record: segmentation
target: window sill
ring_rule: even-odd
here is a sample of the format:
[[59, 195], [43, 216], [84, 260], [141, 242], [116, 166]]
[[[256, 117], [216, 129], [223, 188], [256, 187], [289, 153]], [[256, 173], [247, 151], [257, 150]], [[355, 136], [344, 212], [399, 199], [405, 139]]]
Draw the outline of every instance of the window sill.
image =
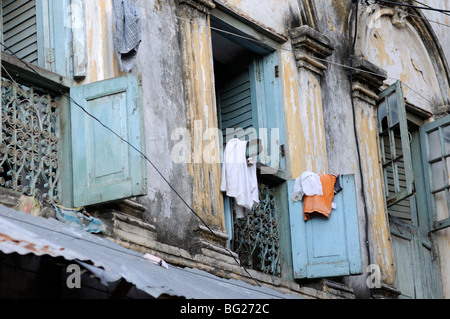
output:
[[[1, 55], [2, 65], [11, 76], [17, 81], [25, 85], [33, 85], [52, 92], [59, 93], [59, 90], [68, 91], [71, 87], [76, 86], [76, 82], [74, 80], [52, 72], [48, 70], [35, 65], [24, 62], [12, 55], [2, 52]], [[4, 76], [8, 76], [6, 73]]]
[[286, 172], [284, 171], [279, 170], [275, 171], [275, 169], [271, 167], [258, 162], [257, 165], [257, 171], [260, 176], [265, 180], [279, 184], [284, 182], [289, 179]]

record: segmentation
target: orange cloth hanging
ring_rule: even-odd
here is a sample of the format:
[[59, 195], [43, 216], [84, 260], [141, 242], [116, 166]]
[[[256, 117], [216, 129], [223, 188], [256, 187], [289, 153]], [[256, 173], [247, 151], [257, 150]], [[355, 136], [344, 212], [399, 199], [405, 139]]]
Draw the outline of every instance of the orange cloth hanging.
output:
[[310, 219], [317, 215], [322, 215], [328, 218], [330, 215], [332, 208], [332, 204], [334, 196], [334, 189], [337, 177], [333, 174], [328, 174], [324, 175], [319, 175], [322, 185], [323, 195], [303, 196], [303, 212], [305, 221]]

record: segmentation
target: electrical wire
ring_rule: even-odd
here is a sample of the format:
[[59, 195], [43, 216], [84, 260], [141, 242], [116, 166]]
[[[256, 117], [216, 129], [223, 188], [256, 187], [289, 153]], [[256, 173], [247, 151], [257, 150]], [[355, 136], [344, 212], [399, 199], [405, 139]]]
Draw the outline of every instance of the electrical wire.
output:
[[436, 11], [444, 14], [449, 13], [450, 13], [450, 10], [447, 10], [436, 8], [429, 6], [417, 6], [403, 3], [390, 1], [382, 0], [373, 0], [377, 3], [380, 2], [384, 3], [389, 4], [406, 7], [424, 10], [427, 10]]
[[[421, 19], [428, 22], [433, 23], [446, 27], [450, 28], [450, 25], [444, 24], [444, 23], [428, 19], [422, 16], [417, 15], [407, 12], [408, 16], [409, 16]], [[381, 4], [379, 4], [380, 7], [390, 9], [397, 12], [405, 12], [401, 9], [397, 8]]]
[[[156, 166], [147, 156], [132, 144], [128, 141], [122, 137], [112, 129], [106, 125], [99, 119], [90, 113], [82, 106], [69, 95], [64, 92], [61, 88], [56, 86], [46, 78], [40, 74], [32, 67], [28, 63], [24, 61], [20, 58], [7, 46], [1, 42], [1, 45], [17, 58], [26, 66], [47, 83], [56, 89], [56, 91], [78, 107], [87, 115], [97, 122], [103, 127], [130, 147], [137, 152], [151, 165], [164, 181], [190, 211], [190, 212], [194, 214], [215, 238], [221, 241], [221, 239], [210, 227], [197, 213], [186, 201]], [[230, 250], [226, 246], [224, 248], [234, 260], [238, 266], [242, 267], [246, 274], [259, 286], [262, 285], [248, 273], [247, 269], [242, 265], [239, 262]]]
[[[403, 85], [431, 104], [434, 104], [434, 102], [428, 99], [410, 86], [408, 84], [397, 78], [378, 73], [373, 72], [357, 68], [344, 64], [328, 60], [329, 59], [324, 59], [314, 56], [308, 56], [309, 58], [324, 62], [344, 68], [350, 70], [352, 70], [383, 77], [396, 81], [401, 81]], [[206, 25], [198, 22], [194, 22], [199, 26], [205, 27], [218, 32], [226, 34], [256, 43], [265, 45], [270, 46], [270, 44], [262, 40], [238, 34], [225, 30]], [[295, 52], [291, 49], [280, 47], [279, 50], [287, 52], [293, 53]], [[177, 16], [173, 16], [177, 19], [193, 22], [191, 19], [189, 19]], [[423, 18], [424, 20], [428, 19]]]

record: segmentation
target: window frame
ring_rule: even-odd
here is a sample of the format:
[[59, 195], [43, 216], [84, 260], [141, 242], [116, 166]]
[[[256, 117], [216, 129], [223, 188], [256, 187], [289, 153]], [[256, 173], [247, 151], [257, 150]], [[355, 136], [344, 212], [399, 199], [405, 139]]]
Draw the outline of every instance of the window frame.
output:
[[[450, 181], [444, 182], [444, 186], [434, 189], [432, 182], [432, 164], [439, 162], [443, 163], [443, 171], [448, 179], [450, 169], [448, 166], [448, 161], [450, 158], [450, 153], [445, 147], [443, 127], [450, 127], [450, 114], [444, 117], [424, 125], [420, 129], [420, 136], [422, 147], [422, 159], [425, 181], [427, 201], [430, 214], [430, 228], [433, 231], [438, 231], [450, 227], [450, 216], [440, 220], [437, 219], [437, 210], [435, 198], [434, 194], [444, 191], [446, 195], [447, 205], [447, 211], [450, 212]], [[438, 131], [440, 146], [440, 155], [430, 159], [429, 154], [429, 141], [428, 136], [430, 133]]]
[[[61, 93], [70, 96], [71, 88], [77, 88], [81, 87], [73, 79], [58, 74], [30, 63], [25, 63], [16, 57], [1, 51], [2, 66], [10, 73], [14, 75], [16, 81], [21, 83], [35, 86], [41, 89], [50, 91], [57, 94]], [[58, 155], [58, 163], [60, 167], [60, 192], [59, 196], [60, 204], [67, 207], [73, 207], [73, 182], [74, 178], [71, 157], [72, 159], [72, 149], [71, 136], [72, 132], [71, 121], [73, 115], [71, 111], [71, 101], [63, 96], [58, 103], [58, 108], [60, 112], [60, 147]], [[143, 112], [141, 91], [140, 89], [142, 80], [138, 79], [138, 87], [139, 103], [140, 127], [141, 151], [144, 152], [145, 145], [144, 126], [142, 112]], [[146, 183], [146, 165], [142, 157], [142, 175], [145, 180], [142, 185], [143, 191], [138, 193], [134, 192], [132, 196], [145, 195], [147, 190]], [[119, 200], [124, 198], [115, 198], [114, 200]]]
[[[286, 126], [284, 118], [279, 114], [284, 114], [284, 102], [281, 97], [282, 86], [280, 80], [282, 77], [282, 67], [279, 62], [281, 59], [280, 55], [282, 50], [281, 45], [285, 40], [249, 21], [238, 18], [227, 9], [219, 5], [216, 9], [212, 10], [211, 15], [211, 23], [213, 31], [218, 28], [224, 31], [239, 35], [233, 39], [241, 46], [255, 53], [260, 58], [254, 58], [249, 67], [251, 86], [255, 93], [252, 97], [252, 103], [257, 106], [252, 108], [253, 118], [253, 124], [258, 133], [259, 128], [276, 128], [276, 124], [279, 129], [279, 141], [278, 145], [279, 163], [278, 168], [275, 172], [274, 168], [258, 161], [258, 171], [266, 175], [273, 175], [275, 180], [287, 180], [286, 175], [286, 165], [285, 128]], [[270, 97], [270, 103], [265, 95], [261, 93], [267, 92], [259, 84], [258, 77], [269, 73], [274, 72], [274, 96]], [[264, 65], [270, 62], [271, 58], [278, 67], [276, 71]], [[263, 81], [263, 85], [268, 85], [267, 81]], [[270, 145], [270, 136], [267, 142]], [[218, 127], [221, 129], [220, 122]], [[252, 37], [255, 41], [251, 41]], [[272, 150], [268, 153], [271, 154]]]
[[[275, 37], [248, 21], [236, 18], [220, 7], [211, 12], [211, 22], [222, 29], [242, 36], [243, 38], [237, 38], [240, 45], [256, 53], [248, 66], [250, 79], [252, 107], [252, 116], [253, 126], [259, 134], [259, 128], [279, 128], [279, 141], [278, 146], [279, 162], [276, 170], [258, 161], [257, 165], [258, 171], [258, 182], [269, 183], [275, 190], [275, 204], [277, 208], [277, 217], [280, 252], [280, 258], [281, 278], [293, 280], [290, 241], [289, 213], [287, 204], [285, 200], [287, 196], [287, 188], [286, 183], [287, 179], [285, 159], [287, 155], [282, 152], [285, 142], [284, 137], [285, 123], [280, 114], [284, 114], [284, 103], [281, 97], [282, 87], [280, 83], [282, 68], [279, 64], [280, 59], [281, 45], [286, 40]], [[225, 228], [229, 236], [228, 247], [233, 235], [232, 200], [224, 195]], [[264, 81], [264, 76], [268, 76], [273, 71], [273, 81]], [[244, 38], [253, 38], [267, 44], [265, 45]], [[222, 131], [220, 119], [220, 111], [218, 105], [218, 113], [219, 127]], [[269, 85], [273, 85], [273, 92], [268, 96]], [[272, 142], [269, 134], [268, 146]], [[273, 62], [277, 65], [276, 71]], [[272, 149], [267, 153], [271, 155]]]

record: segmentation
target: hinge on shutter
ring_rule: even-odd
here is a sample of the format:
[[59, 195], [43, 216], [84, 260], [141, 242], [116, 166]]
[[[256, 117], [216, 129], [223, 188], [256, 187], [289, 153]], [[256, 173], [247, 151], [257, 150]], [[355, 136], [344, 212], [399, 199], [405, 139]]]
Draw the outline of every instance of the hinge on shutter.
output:
[[286, 155], [285, 152], [285, 145], [283, 144], [284, 145], [280, 145], [280, 154], [283, 159]]
[[436, 245], [435, 235], [431, 232], [428, 232], [428, 236], [430, 240], [431, 246], [432, 255], [432, 259], [433, 261], [437, 259], [439, 257], [438, 250], [438, 249]]
[[275, 78], [279, 78], [279, 66], [278, 65], [274, 67]]
[[52, 48], [50, 48], [46, 50], [46, 54], [45, 58], [46, 62], [47, 63], [51, 64], [55, 62], [55, 50]]
[[255, 70], [256, 80], [259, 82], [263, 81], [262, 80], [262, 76], [261, 72], [262, 73], [260, 68], [258, 67], [257, 66]]

